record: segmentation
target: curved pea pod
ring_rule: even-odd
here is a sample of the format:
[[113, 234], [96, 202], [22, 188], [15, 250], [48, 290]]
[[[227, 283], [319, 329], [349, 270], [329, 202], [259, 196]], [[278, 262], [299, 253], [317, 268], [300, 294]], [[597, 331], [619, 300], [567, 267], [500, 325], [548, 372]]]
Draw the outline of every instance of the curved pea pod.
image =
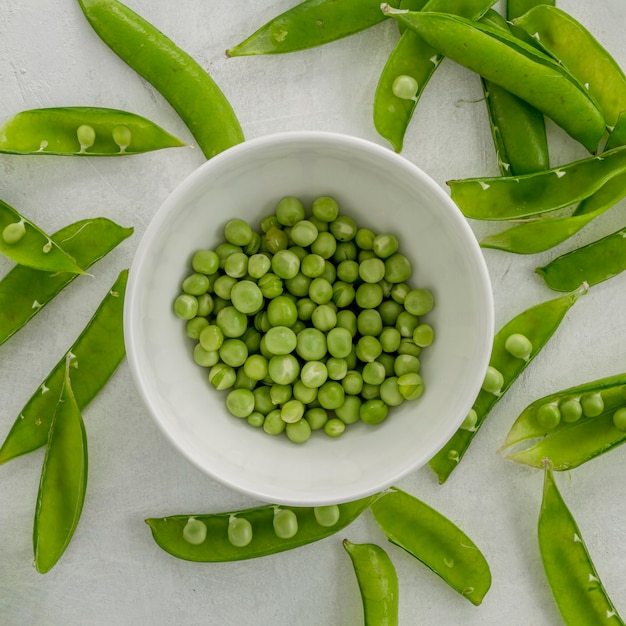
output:
[[[103, 387], [115, 371], [125, 355], [123, 332], [123, 319], [124, 297], [128, 274], [128, 270], [123, 270], [104, 298], [89, 322], [67, 353], [72, 356], [72, 376], [74, 395], [78, 408], [82, 411]], [[46, 444], [57, 402], [63, 388], [66, 356], [64, 356], [45, 379], [20, 412], [0, 449], [0, 464], [36, 449]]]
[[[240, 43], [228, 49], [226, 53], [229, 57], [272, 54], [280, 54], [299, 51], [319, 46], [351, 35], [369, 28], [383, 21], [385, 17], [380, 10], [380, 2], [376, 0], [351, 0], [340, 2], [333, 0], [305, 0], [272, 19]], [[393, 6], [399, 6], [396, 0]]]
[[86, 18], [99, 37], [125, 62], [156, 89], [165, 98], [186, 124], [207, 159], [244, 140], [243, 132], [231, 105], [216, 83], [196, 61], [150, 23], [117, 0], [79, 0], [79, 4]]
[[597, 101], [607, 123], [611, 128], [616, 122], [618, 117], [626, 107], [626, 76], [616, 61], [582, 24], [566, 12], [553, 6], [540, 4], [513, 20], [514, 25], [524, 30], [530, 37], [534, 38], [543, 49], [559, 61], [582, 84], [586, 87], [593, 98]]
[[72, 390], [69, 373], [71, 358], [68, 357], [64, 377], [63, 390], [52, 419], [42, 471], [36, 507], [33, 536], [34, 557], [35, 567], [39, 573], [47, 573], [57, 562], [69, 544], [79, 521], [83, 506], [87, 484], [88, 461], [87, 438], [82, 417]]
[[540, 172], [523, 176], [474, 178], [448, 181], [451, 191], [451, 197], [466, 217], [479, 220], [513, 220], [541, 214], [571, 206], [591, 196], [613, 178], [626, 173], [626, 146], [621, 146], [598, 155]]
[[532, 8], [540, 4], [547, 4], [554, 5], [556, 0], [506, 0], [506, 14], [507, 20], [511, 20], [522, 15]]
[[389, 556], [381, 547], [374, 544], [356, 544], [344, 539], [343, 545], [352, 562], [361, 594], [363, 605], [365, 626], [397, 626], [399, 605], [398, 606], [399, 589], [397, 573]]
[[[610, 450], [626, 441], [626, 432], [616, 428], [613, 421], [613, 415], [616, 410], [626, 405], [626, 374], [619, 374], [562, 390], [536, 400], [526, 407], [515, 421], [504, 442], [500, 452], [511, 450], [504, 458], [533, 467], [541, 468], [545, 459], [549, 459], [555, 471], [570, 470]], [[581, 406], [579, 415], [575, 421], [566, 421], [565, 407], [567, 402], [580, 403], [582, 398], [592, 398], [599, 407], [595, 412], [602, 411], [597, 415], [586, 415]], [[563, 416], [555, 423], [546, 424], [541, 418], [538, 412], [544, 406], [554, 406]]]
[[[440, 63], [443, 57], [417, 34], [406, 28], [403, 34], [390, 55], [380, 76], [375, 93], [373, 117], [375, 126], [380, 135], [389, 141], [397, 153], [401, 151], [405, 133], [418, 101], [430, 78]], [[420, 7], [422, 11], [440, 11], [464, 16], [470, 19], [477, 19], [493, 4], [492, 0], [431, 0]], [[409, 89], [408, 93], [399, 88], [399, 81], [408, 81], [415, 89]]]
[[[273, 521], [277, 505], [269, 505], [233, 512], [210, 514], [186, 515], [175, 515], [162, 518], [147, 518], [146, 522], [150, 528], [155, 542], [166, 552], [180, 559], [199, 562], [219, 562], [243, 560], [265, 556], [288, 550], [309, 544], [334, 534], [354, 521], [379, 496], [372, 496], [356, 501], [337, 505], [339, 516], [324, 525], [320, 524], [314, 507], [301, 507], [279, 506], [283, 510], [293, 511], [297, 519], [297, 531], [291, 538], [282, 538], [277, 536], [273, 528]], [[246, 545], [238, 546], [229, 541], [229, 526], [234, 520], [245, 520], [249, 526], [250, 534]], [[199, 527], [198, 539], [192, 539], [193, 543], [186, 539], [188, 523]]]
[[7, 121], [0, 130], [0, 153], [30, 155], [111, 156], [129, 155], [167, 148], [184, 146], [184, 143], [149, 120], [133, 113], [109, 108], [89, 107], [61, 107], [28, 110], [19, 113]]
[[491, 576], [489, 565], [479, 548], [461, 529], [440, 513], [411, 495], [395, 488], [380, 497], [371, 507], [373, 515], [391, 543], [400, 547], [419, 560], [459, 593], [475, 605], [479, 605], [490, 588]]
[[594, 152], [605, 132], [606, 123], [596, 103], [573, 78], [550, 57], [503, 30], [444, 13], [410, 12], [403, 13], [383, 5], [384, 12], [397, 19], [416, 32], [430, 45], [443, 55], [475, 72], [524, 100], [549, 117], [567, 133], [586, 147], [590, 152]]
[[85, 271], [77, 264], [75, 260], [48, 235], [36, 225], [24, 217], [17, 211], [6, 203], [0, 200], [0, 252], [20, 265], [38, 270], [53, 272], [68, 272], [82, 275]]
[[[477, 432], [496, 403], [543, 348], [556, 331], [567, 313], [580, 296], [587, 292], [585, 287], [571, 293], [536, 305], [524, 311], [509, 321], [495, 334], [491, 356], [489, 365], [502, 375], [501, 388], [495, 392], [482, 388], [473, 405], [476, 419], [474, 423], [467, 427], [462, 426], [433, 458], [428, 463], [437, 475], [440, 483], [444, 483], [460, 462]], [[515, 356], [507, 350], [507, 341], [510, 337], [519, 335], [526, 338], [530, 348], [526, 354]]]
[[564, 501], [558, 489], [550, 466], [546, 463], [543, 494], [538, 523], [538, 541], [544, 570], [554, 598], [565, 623], [569, 626], [604, 624], [624, 625], [624, 621], [618, 614], [601, 581], [584, 541], [583, 536], [571, 512]]
[[[76, 278], [77, 274], [68, 272], [45, 272], [17, 265], [0, 280], [0, 346], [23, 326], [64, 288]], [[69, 225], [53, 234], [50, 238], [56, 242], [85, 269], [100, 259], [133, 233], [133, 228], [124, 228], [105, 218], [84, 219]]]

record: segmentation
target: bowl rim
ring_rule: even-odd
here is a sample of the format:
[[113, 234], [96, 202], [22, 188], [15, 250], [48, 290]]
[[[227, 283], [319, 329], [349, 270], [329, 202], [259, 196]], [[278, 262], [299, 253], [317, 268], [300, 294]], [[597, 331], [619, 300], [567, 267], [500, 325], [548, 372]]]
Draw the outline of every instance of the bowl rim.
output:
[[[397, 474], [393, 482], [388, 484], [377, 483], [368, 488], [351, 491], [350, 496], [339, 499], [313, 501], [309, 499], [297, 501], [292, 497], [280, 498], [257, 489], [251, 489], [226, 476], [220, 475], [191, 456], [179, 440], [172, 435], [159, 415], [157, 406], [147, 392], [137, 355], [140, 349], [133, 328], [139, 303], [136, 286], [154, 237], [182, 197], [212, 170], [223, 166], [223, 162], [238, 158], [241, 153], [257, 150], [269, 145], [309, 142], [317, 143], [321, 142], [345, 146], [396, 162], [399, 166], [410, 170], [422, 180], [427, 187], [449, 207], [449, 216], [466, 236], [468, 246], [474, 250], [474, 264], [479, 276], [478, 281], [483, 287], [484, 314], [488, 317], [483, 321], [485, 348], [479, 369], [486, 370], [489, 362], [494, 332], [495, 307], [492, 286], [486, 261], [475, 235], [466, 219], [442, 186], [416, 164], [390, 149], [367, 139], [339, 132], [310, 130], [298, 130], [273, 133], [246, 140], [227, 149], [198, 166], [175, 186], [154, 213], [141, 237], [130, 265], [123, 316], [124, 338], [126, 349], [126, 355], [134, 385], [151, 417], [167, 440], [185, 459], [213, 480], [238, 492], [262, 501], [297, 506], [310, 506], [343, 502], [363, 498], [383, 490], [427, 464], [417, 457], [414, 462], [406, 464], [402, 472]], [[432, 453], [431, 458], [444, 446], [458, 427], [451, 428], [439, 448]], [[468, 401], [467, 411], [471, 408], [473, 401]]]

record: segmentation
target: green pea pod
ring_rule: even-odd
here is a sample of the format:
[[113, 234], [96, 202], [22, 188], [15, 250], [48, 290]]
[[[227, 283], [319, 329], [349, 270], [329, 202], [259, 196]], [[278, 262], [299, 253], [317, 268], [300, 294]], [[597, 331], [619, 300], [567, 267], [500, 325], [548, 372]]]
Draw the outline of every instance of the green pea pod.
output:
[[353, 565], [361, 595], [363, 604], [365, 626], [397, 626], [399, 607], [398, 603], [399, 589], [397, 573], [389, 556], [382, 548], [374, 544], [356, 544], [344, 539], [343, 545], [351, 560]]
[[419, 560], [459, 593], [475, 605], [479, 605], [490, 588], [491, 582], [490, 568], [484, 556], [472, 540], [457, 526], [440, 513], [411, 495], [395, 488], [382, 496], [370, 506], [377, 522], [382, 528], [390, 542], [402, 548]]
[[[566, 240], [584, 227], [595, 218], [613, 206], [626, 196], [626, 174], [620, 174], [610, 179], [592, 195], [582, 200], [572, 215], [563, 217], [540, 217], [532, 219], [493, 235], [488, 236], [481, 241], [481, 246], [521, 254], [531, 254], [545, 251]], [[626, 114], [622, 114], [604, 146], [605, 151], [626, 145]]]
[[[385, 17], [380, 10], [380, 0], [349, 0], [341, 2], [334, 0], [306, 0], [272, 19], [240, 43], [228, 49], [226, 53], [229, 57], [271, 54], [281, 54], [304, 50], [325, 44], [351, 35], [369, 28], [383, 21]], [[393, 6], [399, 6], [396, 0]]]
[[[484, 422], [492, 408], [547, 343], [556, 331], [567, 313], [580, 296], [587, 292], [585, 287], [574, 292], [536, 305], [524, 311], [509, 321], [495, 334], [489, 366], [502, 375], [502, 387], [495, 392], [482, 388], [473, 404], [476, 420], [469, 427], [462, 426], [433, 458], [428, 463], [437, 475], [440, 483], [444, 483], [458, 465], [480, 427]], [[513, 355], [507, 348], [507, 341], [513, 335], [527, 338], [529, 345], [529, 352], [522, 357]]]
[[[379, 79], [374, 100], [374, 124], [379, 134], [390, 142], [397, 153], [401, 151], [405, 133], [418, 101], [431, 76], [440, 63], [443, 57], [417, 34], [409, 29], [405, 30], [388, 59]], [[493, 0], [430, 0], [419, 9], [425, 11], [440, 11], [461, 15], [470, 19], [477, 19], [493, 4]], [[406, 94], [398, 89], [398, 81], [409, 81], [416, 86]]]
[[507, 20], [511, 20], [520, 16], [539, 4], [555, 5], [555, 0], [507, 0], [506, 5], [506, 12]]
[[419, 34], [424, 40], [441, 54], [479, 74], [524, 100], [549, 117], [575, 139], [583, 144], [590, 152], [594, 152], [605, 132], [606, 123], [597, 105], [579, 84], [558, 63], [532, 46], [501, 30], [460, 17], [442, 13], [412, 12], [403, 13], [383, 5], [383, 10], [386, 14], [404, 22], [406, 26]]
[[[128, 274], [128, 270], [123, 270], [105, 297], [89, 322], [67, 353], [74, 356], [72, 376], [74, 393], [78, 408], [82, 411], [104, 386], [124, 357], [123, 318], [124, 296]], [[52, 420], [63, 385], [66, 358], [65, 355], [53, 369], [26, 404], [15, 421], [0, 450], [0, 464], [36, 449], [46, 444]]]
[[115, 156], [135, 154], [166, 148], [184, 146], [184, 143], [147, 119], [129, 112], [106, 108], [90, 107], [64, 107], [28, 110], [19, 113], [7, 121], [0, 130], [0, 153], [15, 154], [69, 155], [76, 156]]
[[478, 178], [448, 181], [451, 191], [451, 197], [466, 217], [481, 220], [512, 220], [537, 215], [568, 207], [592, 195], [613, 178], [626, 173], [626, 145], [608, 151], [601, 154], [538, 173], [523, 176]]
[[[64, 288], [76, 278], [76, 273], [44, 272], [25, 267], [21, 265], [17, 265], [0, 280], [0, 345], [21, 328]], [[69, 225], [52, 235], [51, 239], [59, 244], [69, 254], [73, 257], [80, 266], [86, 269], [105, 255], [133, 233], [133, 228], [124, 228], [105, 218], [95, 218], [82, 220]]]
[[[500, 171], [503, 176], [528, 174], [544, 170], [549, 168], [549, 156], [545, 124], [543, 114], [526, 102], [491, 81], [481, 77], [482, 86]], [[505, 20], [495, 11], [491, 9], [481, 18], [482, 22], [508, 32], [509, 28]]]
[[117, 0], [78, 0], [83, 13], [98, 36], [123, 60], [141, 76], [155, 87], [185, 122], [207, 159], [232, 146], [242, 142], [244, 137], [240, 124], [230, 104], [221, 90], [205, 70], [188, 54], [146, 20]]
[[88, 460], [87, 439], [83, 420], [72, 389], [69, 372], [72, 358], [68, 357], [65, 369], [62, 394], [57, 403], [50, 427], [45, 457], [43, 464], [35, 514], [33, 540], [35, 567], [39, 573], [47, 573], [57, 562], [69, 544], [76, 528], [82, 511], [87, 483]]
[[70, 255], [37, 226], [0, 199], [0, 252], [19, 264], [33, 269], [54, 272], [68, 272], [76, 274], [84, 274], [83, 270]]
[[[336, 533], [354, 521], [378, 496], [373, 496], [355, 501], [337, 505], [339, 515], [321, 525], [314, 507], [300, 507], [280, 506], [281, 510], [293, 511], [297, 520], [297, 533], [289, 538], [282, 538], [277, 536], [273, 526], [276, 505], [268, 505], [235, 512], [213, 514], [181, 515], [146, 519], [156, 543], [166, 552], [180, 559], [199, 562], [219, 562], [243, 560], [265, 556], [288, 550], [312, 543]], [[234, 545], [229, 538], [229, 527], [236, 520], [244, 520], [250, 529], [246, 545]], [[188, 530], [196, 525], [200, 530], [193, 533], [193, 539]]]
[[626, 76], [616, 61], [582, 24], [566, 12], [556, 7], [540, 4], [514, 20], [514, 24], [536, 40], [543, 49], [557, 59], [581, 84], [585, 85], [592, 97], [597, 101], [607, 123], [611, 128], [616, 122], [618, 117], [626, 107]]
[[557, 488], [551, 468], [546, 463], [543, 494], [538, 524], [538, 539], [542, 562], [554, 598], [565, 623], [569, 626], [604, 624], [624, 625], [602, 583], [585, 544], [580, 529]]
[[[524, 465], [541, 468], [545, 459], [549, 459], [554, 469], [558, 471], [569, 470], [603, 454], [626, 442], [626, 432], [617, 428], [613, 422], [613, 415], [616, 410], [626, 405], [626, 373], [589, 382], [553, 393], [536, 400], [527, 406], [517, 418], [506, 437], [500, 452], [510, 450], [505, 458]], [[556, 424], [542, 422], [539, 409], [545, 406], [557, 407], [560, 417]], [[600, 400], [599, 408], [586, 416], [581, 399], [596, 397]], [[580, 408], [571, 418], [566, 412], [569, 403]]]

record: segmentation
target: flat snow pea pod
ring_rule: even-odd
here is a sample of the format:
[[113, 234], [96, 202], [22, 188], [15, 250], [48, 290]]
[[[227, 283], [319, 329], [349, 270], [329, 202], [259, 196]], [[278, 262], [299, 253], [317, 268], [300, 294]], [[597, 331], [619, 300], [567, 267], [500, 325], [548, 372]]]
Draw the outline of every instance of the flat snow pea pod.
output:
[[[68, 272], [45, 272], [17, 265], [0, 280], [0, 345], [22, 327], [62, 290], [76, 278], [77, 274]], [[65, 251], [73, 257], [80, 266], [86, 269], [105, 255], [133, 233], [133, 228], [124, 228], [105, 218], [84, 219], [69, 225], [58, 231], [51, 236]]]
[[[331, 42], [354, 34], [369, 28], [383, 21], [385, 17], [380, 10], [380, 2], [376, 0], [345, 0], [341, 3], [334, 0], [305, 0], [292, 8], [273, 18], [240, 43], [227, 50], [226, 54], [231, 57], [253, 55], [280, 54], [304, 50]], [[393, 6], [399, 6], [396, 0]]]
[[549, 117], [575, 139], [583, 144], [590, 152], [594, 152], [605, 132], [606, 123], [597, 105], [578, 83], [550, 57], [503, 30], [444, 13], [418, 12], [401, 12], [383, 5], [383, 11], [402, 22], [417, 33], [442, 55], [464, 66], [521, 98]]
[[[556, 331], [571, 307], [586, 290], [582, 288], [574, 292], [546, 301], [527, 309], [510, 320], [495, 334], [489, 366], [501, 375], [500, 383], [495, 390], [481, 389], [472, 407], [476, 418], [470, 428], [461, 427], [434, 457], [428, 463], [437, 475], [440, 483], [444, 483], [460, 462], [477, 432], [496, 403], [543, 348]], [[512, 355], [507, 348], [507, 340], [514, 335], [520, 335], [530, 342], [531, 348], [524, 358]]]
[[184, 146], [183, 142], [165, 131], [150, 120], [130, 112], [107, 108], [91, 107], [62, 107], [27, 110], [17, 114], [6, 122], [0, 129], [0, 153], [17, 154], [44, 154], [82, 156], [116, 156], [141, 153], [166, 148]]
[[231, 105], [216, 83], [196, 61], [150, 23], [117, 0], [77, 0], [92, 28], [114, 52], [141, 76], [155, 87], [185, 122], [207, 159], [244, 140], [243, 132]]
[[547, 462], [545, 471], [543, 495], [538, 522], [538, 539], [542, 562], [555, 601], [567, 626], [577, 626], [597, 624], [606, 624], [625, 625], [622, 620], [601, 581], [584, 541], [583, 536], [572, 514], [558, 490], [551, 468]]
[[[517, 418], [506, 437], [500, 452], [509, 451], [505, 458], [521, 464], [541, 468], [545, 458], [549, 459], [554, 470], [559, 471], [569, 470], [603, 454], [626, 442], [626, 432], [617, 428], [613, 422], [613, 416], [616, 410], [626, 406], [626, 374], [619, 374], [561, 390], [538, 399], [527, 406]], [[582, 407], [572, 414], [567, 405], [581, 406], [581, 399], [599, 396], [601, 400], [601, 414], [586, 416]], [[558, 407], [561, 418], [556, 424], [544, 425], [538, 414], [540, 408], [547, 405]]]
[[539, 4], [554, 5], [556, 0], [506, 0], [506, 14], [507, 20], [511, 20], [520, 16]]
[[546, 265], [535, 270], [543, 279], [548, 287], [556, 291], [570, 291], [575, 283], [585, 282], [591, 286], [609, 279], [626, 270], [626, 227], [617, 231], [591, 243], [573, 250], [554, 259]]
[[[482, 86], [500, 171], [503, 176], [528, 174], [544, 170], [549, 168], [549, 155], [544, 117], [542, 113], [521, 99], [491, 81], [481, 78]], [[505, 20], [495, 11], [491, 9], [481, 18], [482, 22], [507, 31], [509, 28]]]
[[371, 510], [377, 522], [382, 528], [390, 542], [402, 548], [419, 560], [459, 593], [475, 605], [479, 605], [490, 588], [491, 582], [490, 568], [483, 554], [471, 539], [457, 526], [444, 516], [423, 502], [405, 492], [394, 488], [383, 495], [371, 505]]
[[592, 195], [613, 178], [626, 172], [626, 145], [605, 152], [600, 155], [579, 160], [565, 165], [540, 172], [523, 176], [474, 178], [448, 181], [451, 191], [451, 197], [466, 217], [481, 220], [508, 220], [529, 217], [568, 207]]
[[17, 263], [24, 266], [39, 270], [54, 272], [69, 272], [82, 275], [84, 271], [66, 251], [48, 235], [6, 203], [0, 199], [0, 252]]
[[[146, 522], [150, 528], [155, 542], [166, 552], [180, 559], [199, 562], [219, 562], [243, 560], [265, 556], [303, 546], [329, 536], [344, 528], [357, 518], [379, 496], [373, 496], [355, 501], [338, 505], [339, 515], [334, 524], [322, 525], [314, 507], [300, 507], [280, 506], [280, 509], [293, 512], [297, 519], [297, 533], [289, 538], [281, 538], [276, 535], [273, 525], [276, 505], [268, 505], [235, 512], [192, 515], [175, 515], [162, 518], [147, 518]], [[245, 546], [233, 545], [228, 537], [229, 525], [233, 519], [246, 520], [250, 526], [251, 538]], [[191, 519], [196, 526], [199, 522], [206, 527], [206, 539], [198, 543], [191, 543], [184, 538], [184, 531]]]
[[87, 484], [88, 462], [87, 437], [82, 417], [72, 390], [69, 373], [71, 357], [68, 356], [64, 374], [63, 390], [52, 419], [42, 471], [36, 507], [33, 536], [34, 557], [35, 567], [39, 573], [47, 573], [57, 562], [69, 544], [79, 521], [83, 506]]
[[513, 24], [521, 28], [538, 42], [541, 47], [563, 64], [576, 79], [588, 89], [592, 97], [597, 101], [607, 123], [611, 128], [616, 122], [618, 117], [626, 107], [626, 76], [616, 61], [610, 54], [593, 36], [589, 31], [572, 16], [557, 7], [540, 4], [514, 20]]
[[[390, 142], [397, 153], [401, 151], [405, 133], [419, 99], [430, 78], [440, 63], [443, 57], [417, 34], [406, 28], [403, 34], [390, 55], [380, 76], [374, 98], [374, 123], [379, 134]], [[477, 19], [493, 4], [493, 0], [430, 0], [420, 8], [424, 11], [439, 11], [462, 15], [470, 19]]]
[[[72, 364], [72, 379], [74, 394], [78, 407], [82, 411], [104, 386], [122, 360], [125, 355], [123, 332], [123, 319], [124, 297], [128, 271], [122, 270], [89, 322], [66, 354], [73, 355]], [[0, 464], [36, 449], [46, 444], [57, 401], [63, 386], [66, 356], [64, 356], [54, 368], [28, 401], [16, 419], [0, 450]]]
[[351, 559], [362, 598], [365, 626], [397, 626], [399, 607], [398, 601], [399, 593], [398, 577], [394, 565], [386, 552], [379, 546], [371, 543], [361, 544], [355, 544], [344, 538], [343, 546]]

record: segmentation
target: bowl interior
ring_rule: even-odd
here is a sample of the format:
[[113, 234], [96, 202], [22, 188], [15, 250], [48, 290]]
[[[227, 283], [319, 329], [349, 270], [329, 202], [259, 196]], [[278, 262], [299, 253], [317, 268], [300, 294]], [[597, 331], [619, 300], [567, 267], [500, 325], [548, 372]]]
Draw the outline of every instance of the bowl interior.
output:
[[[455, 432], [476, 397], [490, 356], [493, 328], [493, 308], [490, 285], [483, 256], [466, 221], [443, 190], [415, 166], [389, 150], [362, 140], [333, 134], [304, 132], [275, 135], [246, 142], [206, 162], [177, 188], [159, 210], [142, 238], [130, 273], [125, 318], [127, 350], [131, 371], [145, 402], [163, 432], [186, 457], [214, 479], [264, 501], [297, 505], [312, 505], [348, 501], [382, 490], [428, 461]], [[420, 399], [395, 407], [378, 427], [357, 423], [336, 439], [317, 432], [303, 445], [295, 445], [283, 437], [272, 437], [227, 413], [224, 402], [226, 392], [218, 392], [208, 385], [207, 372], [192, 361], [193, 342], [185, 336], [184, 323], [173, 315], [172, 302], [190, 268], [190, 258], [196, 249], [213, 247], [222, 240], [222, 227], [229, 218], [241, 216], [256, 226], [286, 194], [299, 197], [307, 207], [316, 196], [327, 195], [337, 198], [342, 213], [353, 216], [360, 226], [398, 235], [401, 249], [413, 262], [412, 284], [432, 289], [437, 304], [426, 320], [435, 327], [436, 341], [420, 356], [426, 391]]]

